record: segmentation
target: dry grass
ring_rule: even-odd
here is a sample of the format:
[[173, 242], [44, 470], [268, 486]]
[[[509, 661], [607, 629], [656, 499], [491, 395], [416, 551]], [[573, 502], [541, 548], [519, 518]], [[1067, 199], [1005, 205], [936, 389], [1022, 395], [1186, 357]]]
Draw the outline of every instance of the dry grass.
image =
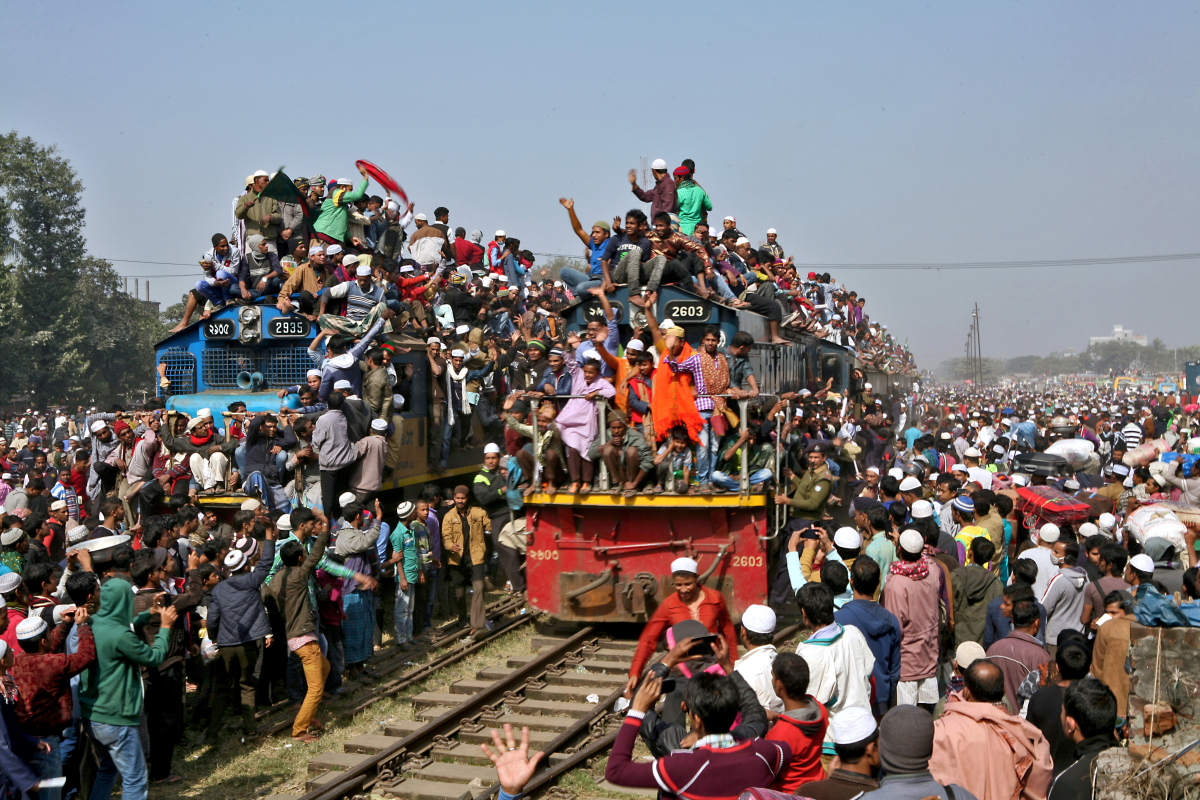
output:
[[304, 794], [308, 759], [326, 752], [342, 752], [346, 740], [365, 733], [382, 733], [381, 723], [393, 719], [411, 719], [415, 717], [411, 697], [425, 691], [447, 691], [454, 681], [474, 678], [480, 670], [490, 666], [504, 666], [510, 654], [531, 652], [531, 640], [536, 633], [533, 627], [527, 625], [505, 634], [481, 651], [392, 697], [379, 701], [352, 719], [325, 719], [328, 730], [318, 743], [309, 745], [294, 743], [286, 733], [246, 748], [235, 736], [239, 725], [230, 717], [229, 738], [218, 747], [203, 746], [199, 736], [188, 736], [176, 753], [176, 770], [186, 780], [173, 786], [152, 786], [151, 795], [156, 800], [168, 798], [243, 798], [276, 794]]

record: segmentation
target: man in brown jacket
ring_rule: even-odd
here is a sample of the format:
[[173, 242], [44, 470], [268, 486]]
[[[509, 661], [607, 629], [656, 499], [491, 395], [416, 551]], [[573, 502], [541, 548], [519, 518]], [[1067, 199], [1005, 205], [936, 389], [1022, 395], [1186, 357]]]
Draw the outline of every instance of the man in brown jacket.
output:
[[466, 621], [467, 609], [465, 599], [466, 587], [469, 581], [473, 592], [470, 603], [470, 637], [474, 636], [485, 628], [484, 580], [487, 554], [487, 532], [490, 526], [490, 518], [482, 508], [470, 504], [471, 495], [468, 486], [460, 485], [454, 490], [454, 507], [446, 512], [441, 524], [444, 549], [450, 570], [450, 584], [454, 590], [454, 606], [458, 609], [460, 621]]
[[272, 198], [259, 196], [270, 181], [270, 176], [264, 171], [260, 170], [253, 175], [254, 181], [249, 191], [240, 198], [235, 209], [235, 217], [246, 222], [245, 238], [258, 234], [264, 236], [269, 252], [278, 254], [276, 239], [279, 235], [282, 213], [278, 201]]
[[322, 529], [312, 549], [306, 555], [304, 547], [298, 540], [286, 542], [279, 551], [283, 568], [273, 576], [267, 587], [267, 594], [273, 598], [285, 622], [287, 648], [301, 659], [307, 684], [307, 694], [293, 724], [293, 737], [307, 743], [317, 740], [308, 730], [312, 727], [322, 727], [315, 717], [321, 701], [330, 664], [321, 651], [317, 629], [317, 611], [309, 590], [310, 581], [329, 544], [331, 530], [327, 524], [321, 524]]

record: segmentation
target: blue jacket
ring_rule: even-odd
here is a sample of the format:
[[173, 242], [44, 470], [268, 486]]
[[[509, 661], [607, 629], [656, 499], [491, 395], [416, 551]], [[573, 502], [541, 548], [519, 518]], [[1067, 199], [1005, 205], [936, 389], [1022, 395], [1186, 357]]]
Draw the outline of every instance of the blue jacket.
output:
[[877, 602], [854, 599], [835, 612], [835, 620], [843, 626], [852, 625], [862, 633], [875, 658], [872, 674], [875, 684], [875, 701], [879, 704], [889, 704], [893, 696], [901, 675], [900, 648], [902, 632], [898, 618]]
[[262, 552], [260, 560], [253, 570], [240, 572], [229, 578], [223, 580], [214, 587], [208, 609], [207, 626], [210, 638], [219, 647], [229, 647], [256, 641], [270, 634], [271, 628], [261, 594], [261, 588], [274, 561], [275, 541], [262, 541]]

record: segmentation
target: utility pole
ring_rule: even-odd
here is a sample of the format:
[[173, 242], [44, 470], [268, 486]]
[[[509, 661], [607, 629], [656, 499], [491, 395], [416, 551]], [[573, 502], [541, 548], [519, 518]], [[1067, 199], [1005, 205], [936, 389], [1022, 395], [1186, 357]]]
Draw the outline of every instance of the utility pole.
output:
[[640, 159], [640, 165], [641, 183], [643, 189], [651, 185], [649, 180], [648, 157], [642, 156]]
[[974, 340], [976, 348], [975, 358], [976, 357], [977, 384], [983, 385], [983, 371], [981, 341], [979, 322], [979, 314], [978, 303], [976, 303], [973, 314]]

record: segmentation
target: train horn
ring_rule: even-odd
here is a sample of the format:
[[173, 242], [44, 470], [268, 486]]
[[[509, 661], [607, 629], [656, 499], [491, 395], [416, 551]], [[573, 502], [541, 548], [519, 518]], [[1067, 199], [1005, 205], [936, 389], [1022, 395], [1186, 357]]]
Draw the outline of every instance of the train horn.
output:
[[260, 388], [264, 381], [262, 373], [256, 372], [243, 371], [238, 374], [237, 379], [237, 384], [240, 389], [247, 390], [256, 390]]

